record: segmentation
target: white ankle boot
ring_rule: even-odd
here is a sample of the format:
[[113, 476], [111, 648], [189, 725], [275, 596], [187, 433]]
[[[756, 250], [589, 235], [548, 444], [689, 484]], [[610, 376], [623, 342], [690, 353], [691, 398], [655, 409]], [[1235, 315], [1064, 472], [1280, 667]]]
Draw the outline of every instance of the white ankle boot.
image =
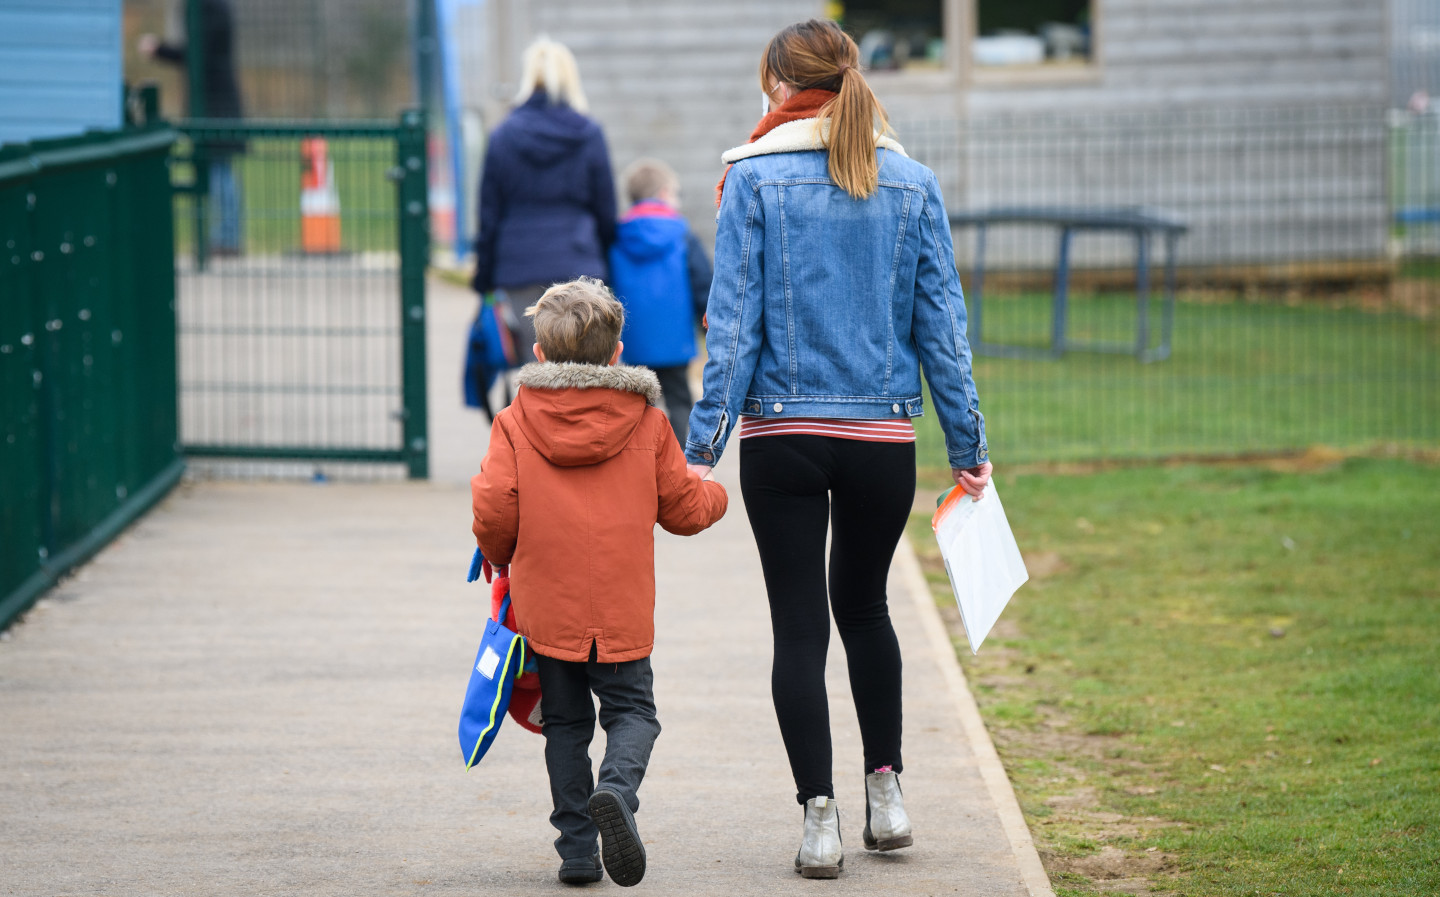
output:
[[893, 772], [878, 772], [866, 775], [867, 815], [866, 827], [863, 832], [863, 843], [867, 850], [887, 851], [912, 846], [913, 840], [910, 822], [905, 811], [897, 774]]
[[804, 826], [802, 843], [795, 860], [796, 871], [806, 878], [836, 879], [843, 864], [843, 852], [839, 824], [838, 811], [834, 799], [822, 796], [808, 800], [805, 805]]

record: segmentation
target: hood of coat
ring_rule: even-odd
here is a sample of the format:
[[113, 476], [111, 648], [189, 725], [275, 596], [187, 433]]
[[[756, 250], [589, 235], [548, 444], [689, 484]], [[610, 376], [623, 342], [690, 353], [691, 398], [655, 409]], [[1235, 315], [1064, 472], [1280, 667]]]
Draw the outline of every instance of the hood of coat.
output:
[[543, 90], [537, 90], [522, 105], [515, 109], [507, 121], [512, 127], [511, 137], [518, 152], [538, 166], [548, 166], [567, 156], [578, 153], [597, 126], [589, 118], [565, 105], [551, 103]]
[[684, 244], [688, 233], [687, 224], [672, 212], [670, 215], [647, 215], [628, 217], [619, 223], [613, 249], [638, 262], [650, 261], [663, 256], [675, 250], [676, 246]]
[[613, 457], [627, 444], [642, 420], [647, 405], [658, 405], [662, 392], [655, 372], [641, 367], [542, 362], [525, 365], [516, 377], [521, 388], [512, 405], [514, 419], [531, 444], [550, 462], [562, 468], [595, 464]]

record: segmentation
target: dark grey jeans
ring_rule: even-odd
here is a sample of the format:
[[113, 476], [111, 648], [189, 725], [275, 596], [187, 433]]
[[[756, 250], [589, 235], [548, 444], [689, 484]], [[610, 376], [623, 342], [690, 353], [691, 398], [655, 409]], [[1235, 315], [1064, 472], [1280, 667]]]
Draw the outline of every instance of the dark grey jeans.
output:
[[653, 697], [653, 675], [649, 658], [621, 663], [568, 662], [537, 655], [546, 763], [554, 807], [549, 820], [560, 833], [554, 844], [561, 859], [595, 855], [598, 833], [588, 814], [588, 802], [595, 788], [588, 748], [593, 738], [596, 714], [592, 693], [599, 701], [599, 721], [607, 736], [606, 750], [600, 766], [598, 785], [617, 791], [633, 813], [639, 809], [638, 791], [660, 730]]
[[497, 290], [503, 297], [509, 309], [508, 320], [511, 325], [516, 345], [517, 363], [523, 365], [537, 360], [533, 351], [536, 335], [532, 318], [525, 316], [526, 309], [535, 304], [548, 288], [547, 284], [532, 285], [501, 288]]
[[667, 415], [680, 445], [684, 447], [688, 434], [688, 421], [693, 405], [688, 378], [688, 365], [653, 368], [661, 387]]

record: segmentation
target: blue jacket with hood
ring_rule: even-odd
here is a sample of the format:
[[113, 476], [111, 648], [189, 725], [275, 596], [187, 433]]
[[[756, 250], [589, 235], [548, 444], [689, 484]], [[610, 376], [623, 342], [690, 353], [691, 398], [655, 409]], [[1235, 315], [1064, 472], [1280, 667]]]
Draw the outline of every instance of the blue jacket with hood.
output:
[[615, 235], [615, 199], [610, 162], [603, 133], [596, 122], [565, 105], [550, 102], [544, 90], [537, 90], [495, 129], [487, 148], [479, 193], [479, 231], [476, 242], [476, 270], [471, 284], [480, 294], [504, 287], [552, 284], [585, 275], [606, 278], [606, 252]]
[[712, 267], [698, 239], [691, 233], [684, 219], [672, 207], [649, 199], [635, 205], [617, 227], [617, 239], [610, 252], [611, 288], [627, 310], [622, 338], [624, 363], [659, 368], [685, 365], [698, 354], [694, 330], [703, 317], [712, 279]]

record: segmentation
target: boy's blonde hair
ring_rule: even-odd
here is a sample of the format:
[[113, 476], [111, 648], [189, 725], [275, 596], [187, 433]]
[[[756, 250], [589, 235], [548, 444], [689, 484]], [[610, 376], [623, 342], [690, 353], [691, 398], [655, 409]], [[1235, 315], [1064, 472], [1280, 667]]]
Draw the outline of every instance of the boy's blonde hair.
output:
[[582, 88], [576, 60], [570, 50], [565, 45], [541, 35], [523, 53], [522, 70], [516, 102], [524, 103], [537, 89], [543, 89], [551, 102], [565, 105], [580, 113], [588, 113], [588, 102]]
[[663, 161], [651, 158], [643, 158], [637, 160], [625, 169], [622, 178], [628, 198], [632, 204], [657, 197], [667, 189], [678, 194], [679, 188], [679, 180], [675, 171]]
[[601, 365], [608, 364], [614, 355], [624, 324], [625, 312], [623, 306], [600, 280], [590, 277], [581, 277], [576, 280], [551, 286], [525, 314], [533, 318], [537, 341], [547, 361], [570, 362]]

